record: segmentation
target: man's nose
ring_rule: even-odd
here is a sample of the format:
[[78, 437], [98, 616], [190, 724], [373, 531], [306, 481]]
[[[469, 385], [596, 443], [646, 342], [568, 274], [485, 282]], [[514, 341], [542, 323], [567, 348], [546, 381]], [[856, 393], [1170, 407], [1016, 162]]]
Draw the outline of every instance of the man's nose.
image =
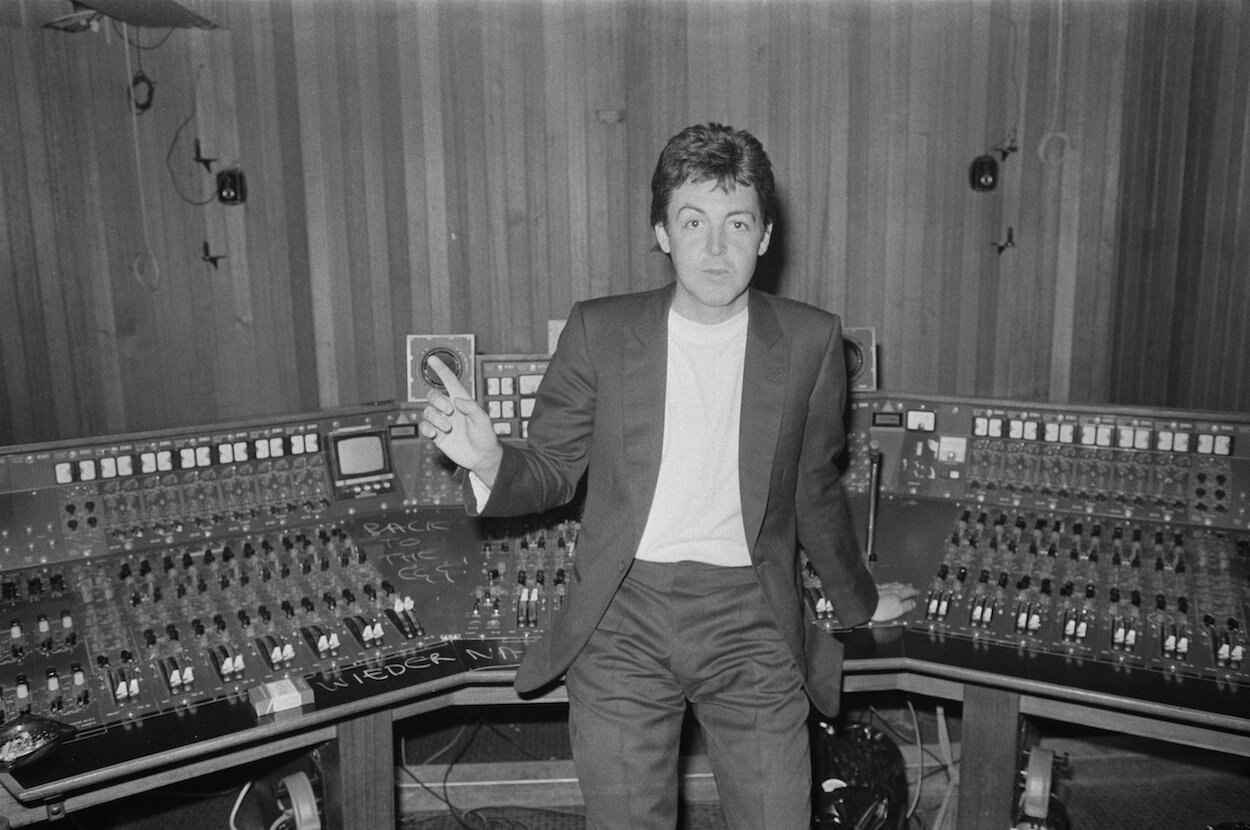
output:
[[707, 252], [711, 254], [719, 254], [723, 253], [726, 247], [726, 234], [725, 229], [713, 226], [710, 231], [707, 237]]

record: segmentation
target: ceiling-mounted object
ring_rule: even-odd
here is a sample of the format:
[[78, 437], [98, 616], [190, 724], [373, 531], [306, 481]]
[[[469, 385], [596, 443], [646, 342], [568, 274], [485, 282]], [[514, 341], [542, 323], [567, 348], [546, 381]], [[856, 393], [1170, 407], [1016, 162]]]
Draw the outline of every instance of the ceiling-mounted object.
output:
[[74, 0], [78, 3], [124, 23], [139, 27], [168, 28], [192, 28], [211, 29], [216, 28], [216, 24], [201, 16], [192, 12], [173, 0]]
[[189, 10], [173, 0], [71, 0], [74, 9], [72, 13], [47, 22], [43, 26], [69, 32], [78, 32], [98, 27], [101, 15], [135, 27], [166, 28], [191, 28], [210, 29], [217, 28], [215, 23]]
[[71, 13], [57, 17], [44, 23], [43, 28], [69, 33], [78, 33], [90, 30], [97, 31], [103, 16], [100, 12], [86, 8], [76, 3]]

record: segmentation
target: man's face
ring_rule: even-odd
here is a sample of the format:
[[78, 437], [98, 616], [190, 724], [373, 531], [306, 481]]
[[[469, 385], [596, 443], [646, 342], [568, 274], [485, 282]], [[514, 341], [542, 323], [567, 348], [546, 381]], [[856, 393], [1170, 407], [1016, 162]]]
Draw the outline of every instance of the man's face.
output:
[[682, 316], [697, 322], [714, 323], [728, 319], [746, 306], [748, 288], [758, 259], [768, 248], [772, 227], [762, 222], [757, 192], [752, 186], [738, 186], [726, 193], [714, 180], [695, 184], [689, 182], [673, 190], [666, 214], [666, 222], [654, 227], [658, 244], [671, 258], [677, 274], [677, 287], [673, 307]]

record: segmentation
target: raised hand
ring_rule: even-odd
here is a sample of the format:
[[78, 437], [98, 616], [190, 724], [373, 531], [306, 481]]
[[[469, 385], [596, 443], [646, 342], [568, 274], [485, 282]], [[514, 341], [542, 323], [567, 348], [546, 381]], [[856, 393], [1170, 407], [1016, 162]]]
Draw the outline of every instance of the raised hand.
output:
[[503, 452], [488, 416], [463, 386], [456, 374], [437, 357], [431, 355], [427, 362], [445, 386], [446, 392], [430, 390], [418, 429], [422, 435], [433, 440], [437, 447], [455, 463], [475, 473], [489, 487], [493, 486]]

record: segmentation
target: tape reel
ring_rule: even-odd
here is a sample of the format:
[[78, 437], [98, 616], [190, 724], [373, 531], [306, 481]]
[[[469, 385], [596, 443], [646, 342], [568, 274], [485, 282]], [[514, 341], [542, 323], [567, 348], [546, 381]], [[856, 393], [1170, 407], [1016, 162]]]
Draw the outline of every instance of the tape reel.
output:
[[431, 390], [444, 391], [444, 384], [428, 363], [430, 357], [437, 357], [452, 370], [471, 396], [476, 396], [475, 379], [475, 336], [471, 334], [449, 334], [445, 335], [407, 335], [407, 398], [409, 402], [426, 401]]
[[1053, 793], [1053, 777], [1056, 760], [1054, 750], [1035, 747], [1029, 751], [1026, 769], [1022, 773], [1022, 786], [1017, 806], [1017, 815], [1013, 830], [1071, 830], [1071, 820], [1066, 807]]

